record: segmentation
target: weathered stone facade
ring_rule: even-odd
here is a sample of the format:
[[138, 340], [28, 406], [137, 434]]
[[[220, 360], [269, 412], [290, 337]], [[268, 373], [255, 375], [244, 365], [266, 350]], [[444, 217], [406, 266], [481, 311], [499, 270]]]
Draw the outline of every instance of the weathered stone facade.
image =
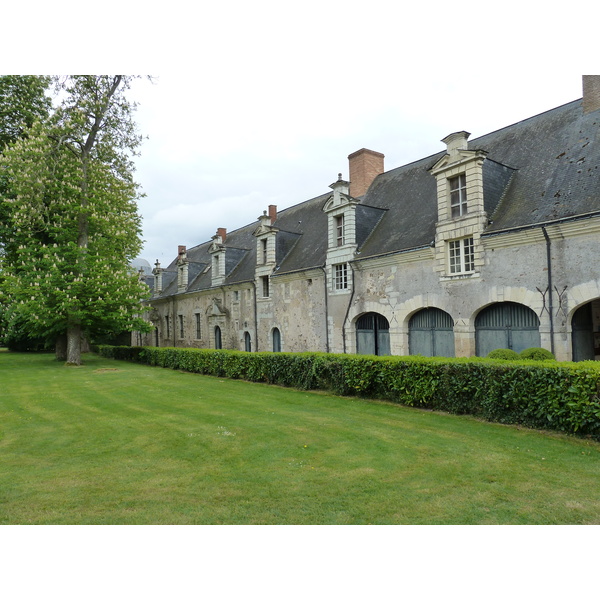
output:
[[350, 174], [361, 184], [357, 187], [339, 177], [330, 187], [331, 192], [281, 211], [272, 206], [254, 223], [230, 233], [221, 227], [211, 241], [189, 249], [180, 246], [177, 258], [164, 270], [158, 263], [148, 284], [154, 289], [147, 313], [156, 330], [143, 338], [134, 333], [134, 344], [265, 351], [448, 355], [463, 356], [484, 355], [494, 347], [522, 348], [540, 346], [553, 351], [559, 360], [600, 359], [600, 106], [595, 98], [599, 76], [586, 76], [584, 88], [595, 94], [471, 141], [466, 131], [444, 137], [445, 151], [384, 173], [382, 154], [363, 149], [350, 155]]

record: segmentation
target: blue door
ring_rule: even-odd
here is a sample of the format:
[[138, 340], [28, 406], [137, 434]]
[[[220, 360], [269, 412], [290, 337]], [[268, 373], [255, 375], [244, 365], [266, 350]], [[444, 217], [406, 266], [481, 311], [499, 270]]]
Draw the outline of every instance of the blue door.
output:
[[524, 305], [512, 302], [504, 302], [491, 305], [480, 312], [475, 321], [476, 335], [476, 352], [477, 356], [485, 357], [491, 351], [497, 349], [511, 349], [517, 352], [533, 347], [540, 347], [539, 319], [533, 310]]
[[384, 355], [390, 355], [389, 322], [384, 316], [377, 313], [367, 313], [358, 319], [356, 324], [357, 346], [357, 354]]
[[409, 323], [409, 354], [414, 355], [455, 357], [454, 333], [454, 323], [452, 317], [447, 313], [437, 308], [430, 307], [417, 312], [411, 319]]

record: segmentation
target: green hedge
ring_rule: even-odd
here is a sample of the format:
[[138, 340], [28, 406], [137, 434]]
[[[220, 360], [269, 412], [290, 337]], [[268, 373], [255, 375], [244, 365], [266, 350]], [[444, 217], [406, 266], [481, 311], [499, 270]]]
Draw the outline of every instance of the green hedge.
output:
[[234, 351], [169, 348], [100, 346], [96, 349], [104, 357], [133, 361], [151, 365], [209, 375], [294, 387], [300, 389], [322, 389], [339, 394], [383, 399], [411, 406], [460, 414], [469, 414], [491, 421], [586, 435], [600, 439], [600, 364], [594, 362], [560, 363], [553, 361], [508, 361], [485, 359], [462, 359], [411, 357], [384, 357], [311, 353], [251, 353]]

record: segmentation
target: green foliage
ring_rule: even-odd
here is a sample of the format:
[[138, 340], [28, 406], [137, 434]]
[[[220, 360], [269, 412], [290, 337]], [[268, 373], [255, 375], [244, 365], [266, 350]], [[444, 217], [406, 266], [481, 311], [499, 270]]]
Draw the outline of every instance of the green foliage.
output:
[[499, 360], [519, 360], [520, 356], [518, 353], [510, 349], [495, 349], [488, 353], [487, 358]]
[[554, 355], [550, 351], [543, 348], [538, 348], [534, 347], [523, 350], [519, 355], [521, 359], [530, 360], [540, 361], [549, 360], [555, 360]]
[[46, 94], [52, 78], [45, 76], [26, 76], [10, 75], [0, 77], [0, 153], [2, 153], [5, 147], [26, 135], [27, 131], [37, 119], [46, 119], [51, 109], [51, 98]]
[[600, 365], [594, 362], [574, 363], [533, 363], [529, 361], [520, 361], [503, 364], [487, 359], [457, 359], [414, 357], [377, 357], [312, 353], [251, 353], [235, 351], [168, 348], [99, 346], [98, 351], [104, 357], [139, 362], [151, 365], [209, 375], [267, 383], [303, 389], [321, 389], [343, 395], [379, 398], [406, 405], [461, 414], [470, 414], [490, 421], [592, 436], [600, 440]]
[[47, 120], [34, 122], [26, 134], [8, 147], [0, 159], [0, 165], [6, 185], [1, 204], [7, 216], [2, 239], [5, 249], [2, 268], [4, 280], [0, 294], [9, 334], [18, 327], [29, 336], [52, 339], [66, 333], [69, 337], [69, 362], [80, 363], [80, 342], [82, 334], [90, 338], [133, 330], [145, 331], [150, 327], [141, 318], [141, 301], [148, 291], [128, 264], [141, 250], [141, 219], [137, 212], [138, 186], [132, 179], [133, 166], [132, 159], [140, 142], [132, 117], [134, 106], [124, 98], [130, 79], [123, 76], [71, 76], [61, 83], [64, 101]]

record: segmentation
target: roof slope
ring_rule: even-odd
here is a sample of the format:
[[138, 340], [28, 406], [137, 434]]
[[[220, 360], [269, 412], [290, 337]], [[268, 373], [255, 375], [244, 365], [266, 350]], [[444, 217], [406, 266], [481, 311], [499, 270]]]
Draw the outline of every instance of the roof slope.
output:
[[[469, 150], [484, 150], [487, 157], [483, 164], [485, 208], [491, 221], [485, 233], [492, 233], [600, 211], [598, 180], [600, 176], [600, 111], [583, 114], [582, 100], [578, 100], [469, 141]], [[427, 246], [434, 240], [437, 217], [436, 182], [429, 169], [445, 155], [444, 151], [377, 176], [357, 207], [357, 239], [361, 258], [402, 251]], [[327, 247], [327, 216], [322, 210], [332, 192], [328, 192], [279, 212], [273, 225], [278, 231], [276, 275], [319, 267], [325, 264]], [[227, 270], [225, 284], [253, 281], [256, 262], [256, 222], [227, 234]], [[190, 271], [189, 291], [211, 288], [210, 241], [187, 250], [188, 260], [198, 266]], [[176, 281], [170, 281], [163, 295], [177, 293]], [[167, 270], [176, 271], [176, 259]]]

